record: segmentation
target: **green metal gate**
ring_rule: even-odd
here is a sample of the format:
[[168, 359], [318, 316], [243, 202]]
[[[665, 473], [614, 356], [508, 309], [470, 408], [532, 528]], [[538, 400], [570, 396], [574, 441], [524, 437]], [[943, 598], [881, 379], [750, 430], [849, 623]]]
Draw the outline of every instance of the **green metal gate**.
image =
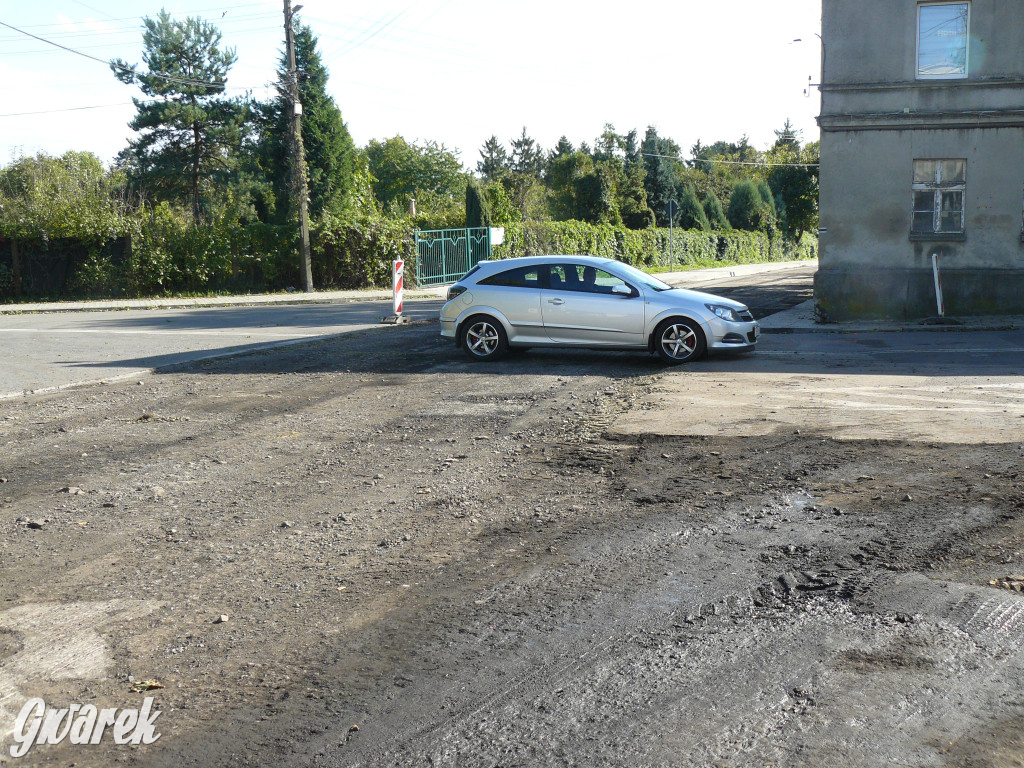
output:
[[416, 255], [416, 282], [421, 286], [454, 283], [480, 261], [491, 258], [491, 229], [485, 228], [477, 228], [419, 231], [415, 232]]

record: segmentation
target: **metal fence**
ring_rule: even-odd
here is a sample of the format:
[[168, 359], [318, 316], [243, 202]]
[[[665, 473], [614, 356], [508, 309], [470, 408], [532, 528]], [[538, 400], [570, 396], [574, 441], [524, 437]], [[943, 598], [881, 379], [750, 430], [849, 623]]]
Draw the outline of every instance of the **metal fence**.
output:
[[489, 228], [477, 228], [419, 231], [415, 232], [416, 255], [416, 282], [421, 286], [454, 283], [480, 261], [491, 258], [491, 232]]

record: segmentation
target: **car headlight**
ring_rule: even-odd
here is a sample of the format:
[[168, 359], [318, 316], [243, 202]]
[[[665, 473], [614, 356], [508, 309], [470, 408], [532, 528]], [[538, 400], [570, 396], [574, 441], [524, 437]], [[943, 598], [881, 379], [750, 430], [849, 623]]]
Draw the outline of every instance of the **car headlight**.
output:
[[728, 306], [711, 304], [705, 304], [706, 308], [723, 320], [735, 322], [737, 321], [736, 310]]

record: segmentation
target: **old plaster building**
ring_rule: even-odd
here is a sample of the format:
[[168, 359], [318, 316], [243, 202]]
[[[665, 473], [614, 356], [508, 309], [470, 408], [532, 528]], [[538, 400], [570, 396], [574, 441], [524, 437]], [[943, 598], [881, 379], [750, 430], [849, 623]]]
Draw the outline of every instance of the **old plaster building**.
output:
[[931, 255], [937, 255], [946, 315], [1024, 313], [1024, 231], [1021, 224], [1024, 199], [1024, 0], [823, 0], [820, 213], [820, 262], [815, 284], [816, 308], [825, 320], [877, 317], [918, 318], [937, 315]]

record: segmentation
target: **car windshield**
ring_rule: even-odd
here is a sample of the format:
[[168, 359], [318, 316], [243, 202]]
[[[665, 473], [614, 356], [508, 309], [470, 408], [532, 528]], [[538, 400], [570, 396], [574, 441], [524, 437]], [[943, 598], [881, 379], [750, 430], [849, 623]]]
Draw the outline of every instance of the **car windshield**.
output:
[[620, 263], [616, 265], [617, 271], [624, 277], [640, 283], [645, 287], [659, 292], [662, 291], [671, 290], [671, 286], [644, 272], [627, 264]]

